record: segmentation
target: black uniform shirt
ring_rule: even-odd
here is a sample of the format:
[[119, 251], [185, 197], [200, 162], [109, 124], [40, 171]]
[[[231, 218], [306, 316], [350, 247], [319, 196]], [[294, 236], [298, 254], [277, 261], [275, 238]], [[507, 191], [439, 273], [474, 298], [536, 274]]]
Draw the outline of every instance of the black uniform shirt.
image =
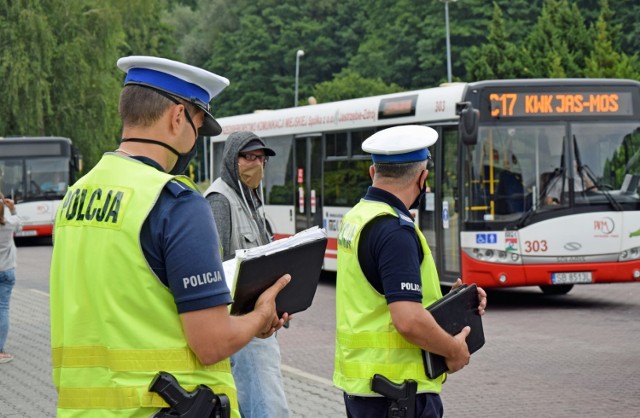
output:
[[[379, 293], [384, 294], [388, 303], [399, 301], [409, 301], [422, 302], [420, 266], [423, 258], [422, 249], [413, 223], [391, 215], [384, 215], [373, 220], [365, 226], [361, 234], [358, 249], [359, 262], [365, 276], [372, 285]], [[363, 199], [386, 203], [410, 218], [411, 214], [401, 201], [395, 195], [378, 188], [370, 187]]]

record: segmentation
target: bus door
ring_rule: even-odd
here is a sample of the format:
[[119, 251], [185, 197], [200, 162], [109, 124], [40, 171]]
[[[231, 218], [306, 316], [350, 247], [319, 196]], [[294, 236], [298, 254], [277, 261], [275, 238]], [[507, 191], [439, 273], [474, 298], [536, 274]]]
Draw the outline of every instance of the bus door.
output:
[[295, 158], [296, 170], [295, 174], [296, 179], [295, 226], [295, 231], [298, 232], [316, 225], [322, 227], [322, 158], [323, 154], [322, 149], [322, 136], [319, 134], [309, 136], [299, 137], [295, 139]]
[[446, 284], [451, 284], [460, 276], [459, 229], [459, 208], [457, 184], [458, 176], [458, 137], [457, 126], [438, 128], [439, 140], [431, 150], [434, 163], [429, 171], [427, 193], [421, 205], [419, 214], [420, 226], [433, 255], [441, 283]]

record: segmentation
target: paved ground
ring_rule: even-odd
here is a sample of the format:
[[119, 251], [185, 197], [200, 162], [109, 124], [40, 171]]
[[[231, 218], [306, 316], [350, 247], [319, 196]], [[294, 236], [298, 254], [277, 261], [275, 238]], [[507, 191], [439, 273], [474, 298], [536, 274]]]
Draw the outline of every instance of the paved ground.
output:
[[[48, 294], [42, 291], [16, 288], [12, 298], [10, 340], [6, 349], [14, 354], [15, 360], [10, 363], [0, 365], [0, 418], [55, 417], [55, 391], [51, 383], [51, 372], [49, 348], [49, 323]], [[294, 368], [285, 366], [283, 371], [291, 410], [294, 417], [339, 417], [344, 415], [340, 394], [332, 385], [330, 381], [315, 376]]]
[[[445, 416], [456, 418], [496, 417], [503, 418], [576, 417], [640, 417], [640, 283], [614, 285], [578, 286], [566, 296], [556, 297], [543, 296], [537, 289], [522, 289], [489, 293], [489, 311], [483, 320], [487, 344], [473, 357], [469, 367], [449, 377], [444, 389]], [[7, 347], [16, 357], [15, 361], [0, 365], [0, 418], [55, 417], [55, 392], [51, 383], [49, 343], [48, 270], [50, 246], [19, 248], [19, 273], [11, 308], [11, 328]], [[344, 417], [341, 395], [331, 384], [333, 349], [335, 290], [330, 280], [322, 283], [310, 310], [297, 314], [290, 329], [279, 333], [287, 395], [293, 417]]]
[[[51, 381], [49, 317], [48, 268], [50, 263], [51, 249], [50, 243], [45, 241], [18, 247], [18, 280], [11, 299], [11, 327], [6, 349], [15, 355], [14, 362], [0, 365], [0, 418], [35, 418], [55, 416], [56, 394]], [[326, 377], [322, 377], [296, 367], [283, 364], [284, 382], [292, 417], [340, 417], [344, 416], [341, 394]]]

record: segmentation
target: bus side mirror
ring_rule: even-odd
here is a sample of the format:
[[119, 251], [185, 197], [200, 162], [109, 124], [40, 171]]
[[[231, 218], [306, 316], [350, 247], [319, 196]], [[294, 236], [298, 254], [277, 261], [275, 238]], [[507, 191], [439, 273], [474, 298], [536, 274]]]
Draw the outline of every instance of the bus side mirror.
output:
[[475, 145], [477, 142], [477, 138], [479, 118], [479, 111], [473, 108], [470, 102], [462, 102], [456, 104], [456, 114], [460, 116], [459, 123], [459, 139], [466, 145]]

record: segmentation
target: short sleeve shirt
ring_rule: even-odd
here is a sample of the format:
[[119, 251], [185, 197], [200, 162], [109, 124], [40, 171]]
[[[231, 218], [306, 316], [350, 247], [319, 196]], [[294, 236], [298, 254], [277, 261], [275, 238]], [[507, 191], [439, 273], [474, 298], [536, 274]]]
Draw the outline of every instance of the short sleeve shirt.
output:
[[[403, 222], [396, 216], [386, 215], [374, 219], [364, 227], [359, 241], [358, 254], [360, 265], [366, 278], [380, 294], [384, 294], [388, 304], [397, 301], [407, 301], [422, 302], [422, 291], [413, 289], [421, 289], [421, 280], [420, 267], [423, 257], [422, 249], [414, 225]], [[402, 202], [392, 194], [371, 186], [363, 199], [386, 203], [411, 218], [411, 214]]]
[[[144, 223], [139, 237], [144, 255], [150, 267], [163, 284], [169, 288], [174, 298], [179, 314], [232, 303], [232, 299], [225, 281], [207, 280], [207, 272], [219, 271], [224, 276], [217, 232], [210, 206], [202, 195], [177, 181], [171, 181], [166, 185]], [[145, 157], [135, 157], [140, 161], [161, 170], [157, 163]], [[197, 282], [196, 286], [190, 285]]]

